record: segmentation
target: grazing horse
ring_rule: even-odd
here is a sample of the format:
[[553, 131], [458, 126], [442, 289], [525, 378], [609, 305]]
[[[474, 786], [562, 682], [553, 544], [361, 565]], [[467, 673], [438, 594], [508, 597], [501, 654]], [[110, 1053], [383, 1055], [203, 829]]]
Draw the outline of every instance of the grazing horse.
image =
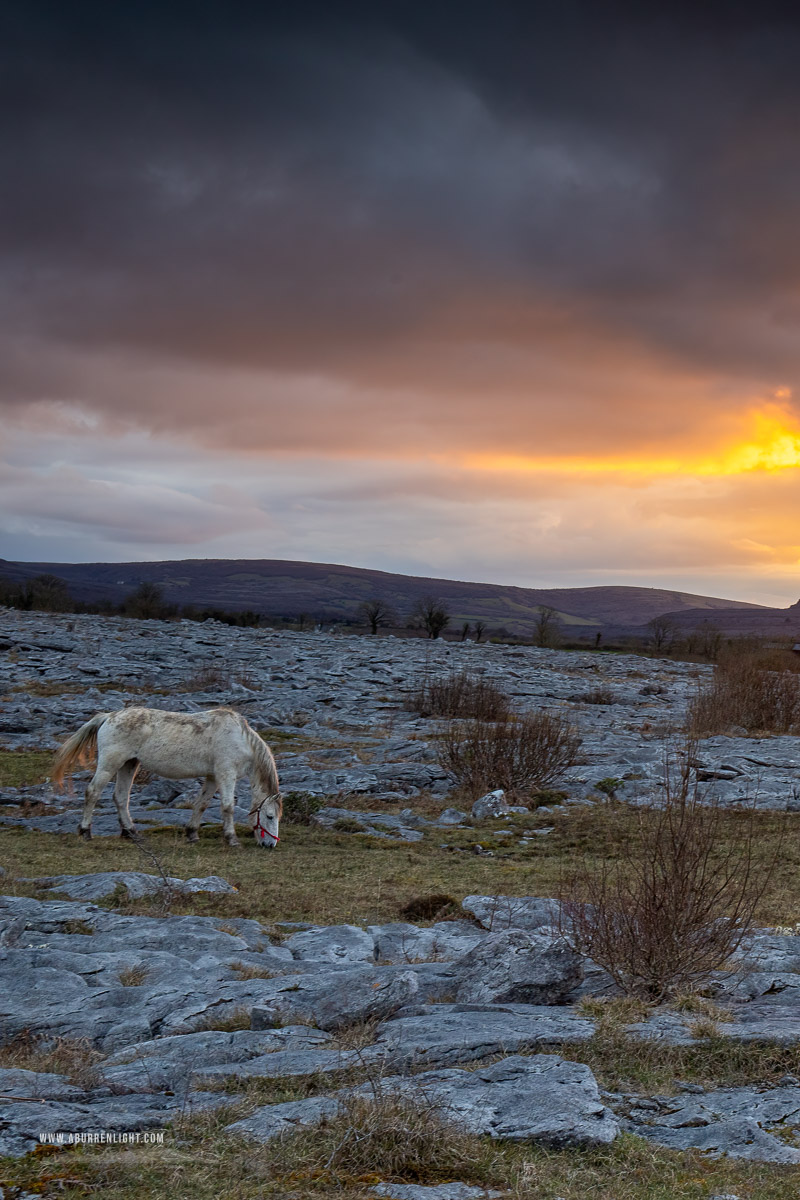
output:
[[259, 845], [274, 847], [277, 843], [282, 804], [276, 767], [271, 750], [241, 715], [226, 707], [193, 714], [176, 713], [134, 706], [111, 713], [99, 713], [72, 735], [57, 752], [51, 777], [57, 786], [78, 766], [87, 766], [96, 753], [97, 763], [94, 775], [87, 787], [83, 812], [78, 830], [79, 836], [90, 839], [92, 814], [103, 788], [116, 776], [114, 797], [123, 837], [132, 838], [136, 831], [129, 812], [129, 793], [138, 767], [173, 780], [202, 776], [206, 780], [195, 799], [185, 834], [190, 842], [196, 842], [202, 815], [214, 794], [219, 791], [225, 840], [229, 846], [239, 846], [233, 819], [235, 785], [239, 777], [248, 774], [253, 793], [249, 821]]

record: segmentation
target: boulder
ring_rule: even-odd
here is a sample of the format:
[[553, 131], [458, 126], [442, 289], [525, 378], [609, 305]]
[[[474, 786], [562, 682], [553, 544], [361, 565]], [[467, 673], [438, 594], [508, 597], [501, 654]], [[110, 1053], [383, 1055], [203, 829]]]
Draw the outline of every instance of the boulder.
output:
[[294, 934], [283, 943], [284, 948], [290, 951], [295, 960], [312, 960], [337, 963], [357, 961], [374, 961], [374, 944], [371, 934], [356, 926], [344, 924], [320, 928], [314, 928]]
[[460, 980], [456, 993], [457, 1002], [488, 1003], [519, 1003], [545, 1005], [563, 1004], [580, 983], [583, 975], [582, 959], [561, 940], [514, 929], [499, 933], [491, 933], [455, 964]]
[[473, 803], [471, 813], [472, 819], [481, 820], [507, 814], [509, 810], [509, 805], [506, 799], [505, 792], [501, 789], [497, 789], [482, 796]]
[[494, 896], [469, 895], [462, 901], [462, 908], [474, 917], [486, 928], [494, 932], [512, 928], [534, 930], [557, 925], [561, 906], [557, 900], [530, 896], [516, 897], [500, 895]]
[[374, 953], [377, 962], [404, 963], [431, 961], [456, 961], [488, 935], [469, 921], [442, 921], [426, 928], [421, 928], [413, 924], [401, 922], [369, 927], [368, 931], [374, 940]]
[[332, 971], [282, 977], [264, 985], [262, 1002], [252, 1008], [251, 1027], [256, 1030], [267, 1029], [287, 1019], [313, 1020], [321, 1030], [337, 1030], [371, 1019], [383, 1020], [415, 999], [419, 988], [417, 977], [410, 971], [402, 973], [352, 969], [338, 972]]

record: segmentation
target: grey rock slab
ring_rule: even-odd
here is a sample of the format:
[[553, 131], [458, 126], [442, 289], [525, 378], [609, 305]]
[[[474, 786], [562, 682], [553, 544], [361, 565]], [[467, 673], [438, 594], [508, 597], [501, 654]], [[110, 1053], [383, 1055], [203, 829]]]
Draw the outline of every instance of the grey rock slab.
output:
[[374, 954], [378, 962], [409, 963], [428, 961], [456, 961], [487, 936], [486, 932], [467, 921], [441, 921], [429, 927], [421, 928], [413, 924], [401, 922], [369, 927], [368, 931], [374, 941]]
[[336, 822], [343, 820], [357, 822], [362, 828], [360, 832], [376, 837], [392, 837], [405, 841], [420, 841], [424, 835], [421, 830], [409, 826], [407, 820], [400, 815], [376, 812], [364, 812], [337, 807], [323, 807], [314, 814], [313, 820], [325, 828], [334, 829]]
[[373, 961], [375, 957], [375, 948], [371, 934], [356, 926], [344, 924], [298, 932], [283, 942], [283, 948], [289, 950], [294, 959], [302, 960], [306, 959], [329, 962]]
[[316, 972], [312, 974], [288, 976], [264, 983], [260, 1002], [252, 1010], [252, 1029], [270, 1028], [281, 1020], [296, 1018], [313, 1020], [321, 1030], [337, 1030], [370, 1019], [385, 1019], [418, 996], [419, 984], [416, 976], [412, 971], [399, 972], [380, 971], [364, 967], [333, 972]]
[[[98, 900], [112, 895], [118, 887], [124, 888], [129, 899], [136, 899], [163, 891], [165, 884], [161, 877], [140, 872], [109, 871], [83, 875], [65, 875], [39, 878], [33, 881], [48, 887], [50, 891], [62, 893], [78, 900]], [[167, 877], [167, 887], [182, 893], [233, 893], [237, 889], [219, 877], [213, 876], [204, 878], [192, 878], [185, 881], [174, 877]]]
[[364, 1061], [361, 1052], [353, 1050], [308, 1049], [304, 1050], [279, 1050], [238, 1062], [198, 1068], [193, 1072], [193, 1084], [201, 1088], [208, 1082], [229, 1078], [243, 1079], [260, 1078], [278, 1079], [285, 1078], [308, 1078], [316, 1075], [341, 1071], [360, 1064]]
[[3, 1105], [0, 1132], [0, 1149], [13, 1156], [21, 1156], [36, 1148], [41, 1132], [82, 1132], [146, 1130], [160, 1127], [181, 1116], [231, 1105], [237, 1098], [218, 1093], [195, 1092], [186, 1097], [141, 1095], [110, 1096], [75, 1104], [46, 1101], [33, 1103], [11, 1102]]
[[259, 1108], [250, 1116], [226, 1127], [227, 1132], [251, 1140], [265, 1142], [299, 1128], [316, 1127], [325, 1120], [334, 1117], [340, 1109], [337, 1098], [318, 1096], [302, 1100]]
[[177, 1090], [198, 1069], [223, 1064], [240, 1064], [274, 1051], [310, 1049], [324, 1045], [333, 1035], [304, 1026], [287, 1027], [262, 1031], [205, 1031], [155, 1039], [130, 1045], [113, 1055], [102, 1065], [101, 1080], [115, 1091], [141, 1092], [146, 1091]]
[[562, 1004], [581, 982], [583, 975], [582, 959], [562, 941], [522, 930], [511, 929], [497, 933], [490, 933], [455, 964], [461, 977], [455, 999], [460, 1002], [496, 1003], [511, 1002], [552, 1005]]
[[[620, 1126], [613, 1114], [601, 1101], [594, 1076], [586, 1065], [564, 1061], [555, 1055], [537, 1055], [530, 1058], [512, 1057], [475, 1071], [451, 1070], [428, 1072], [409, 1078], [393, 1076], [382, 1080], [382, 1094], [398, 1094], [440, 1111], [442, 1115], [474, 1133], [487, 1134], [498, 1139], [529, 1140], [552, 1147], [608, 1145], [618, 1135]], [[336, 1114], [338, 1106], [336, 1095], [263, 1107], [248, 1118], [228, 1127], [229, 1131], [265, 1142], [291, 1128], [317, 1125]], [[372, 1084], [337, 1095], [374, 1095]]]
[[504, 1193], [494, 1190], [490, 1190], [460, 1182], [450, 1182], [431, 1186], [408, 1184], [385, 1183], [374, 1185], [370, 1190], [373, 1195], [388, 1200], [493, 1200]]
[[794, 1164], [800, 1162], [800, 1151], [783, 1143], [779, 1138], [764, 1130], [754, 1121], [744, 1117], [729, 1121], [716, 1123], [699, 1128], [676, 1128], [660, 1126], [647, 1127], [642, 1125], [631, 1126], [632, 1130], [648, 1140], [673, 1149], [693, 1149], [702, 1151], [714, 1158], [725, 1156], [756, 1161]]
[[469, 895], [462, 901], [462, 908], [476, 918], [486, 929], [496, 932], [508, 929], [518, 929], [537, 930], [557, 924], [559, 918], [560, 906], [557, 900], [532, 896], [516, 897], [502, 895], [490, 896]]
[[424, 1066], [447, 1066], [478, 1060], [493, 1055], [582, 1043], [589, 1040], [595, 1032], [594, 1023], [568, 1008], [528, 1005], [490, 1006], [483, 1007], [453, 1004], [432, 1004], [408, 1013], [403, 1012], [380, 1027], [375, 1044], [363, 1052], [371, 1058], [384, 1061], [392, 1070]]
[[555, 1055], [538, 1054], [530, 1057], [512, 1056], [486, 1067], [469, 1071], [453, 1069], [428, 1072], [408, 1078], [388, 1077], [382, 1081], [382, 1089], [441, 1107], [443, 1114], [471, 1132], [511, 1141], [529, 1140], [552, 1147], [609, 1145], [621, 1130], [614, 1114], [602, 1103], [595, 1078], [587, 1065], [566, 1061]]
[[22, 1098], [56, 1100], [71, 1100], [84, 1096], [84, 1091], [59, 1074], [15, 1068], [0, 1068], [0, 1098], [13, 1096], [18, 1099]]

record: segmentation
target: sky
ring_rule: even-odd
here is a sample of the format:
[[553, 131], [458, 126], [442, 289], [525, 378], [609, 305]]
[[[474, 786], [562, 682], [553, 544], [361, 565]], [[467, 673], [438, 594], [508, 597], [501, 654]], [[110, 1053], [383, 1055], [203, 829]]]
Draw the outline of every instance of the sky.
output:
[[784, 606], [800, 595], [800, 13], [792, 5], [721, 3], [650, 5], [563, 0], [415, 0], [273, 4], [5, 0], [0, 26], [0, 557], [37, 562], [254, 557], [336, 562], [416, 574], [544, 587], [619, 584], [664, 587]]

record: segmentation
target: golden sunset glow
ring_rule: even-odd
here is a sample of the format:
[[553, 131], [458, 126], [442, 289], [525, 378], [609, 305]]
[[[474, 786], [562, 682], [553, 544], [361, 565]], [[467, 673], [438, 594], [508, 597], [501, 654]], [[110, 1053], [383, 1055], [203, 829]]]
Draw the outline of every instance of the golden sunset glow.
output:
[[464, 467], [486, 471], [520, 473], [549, 472], [568, 475], [689, 476], [735, 476], [755, 472], [780, 472], [800, 467], [800, 426], [793, 425], [791, 415], [786, 411], [770, 406], [761, 410], [753, 410], [745, 420], [751, 430], [745, 440], [720, 446], [712, 453], [689, 450], [684, 455], [658, 456], [648, 457], [633, 453], [622, 456], [595, 457], [583, 456], [540, 456], [475, 454], [465, 455], [460, 461]]
[[754, 4], [717, 23], [702, 4], [665, 5], [662, 19], [601, 5], [510, 1], [494, 5], [317, 5], [205, 6], [99, 5], [84, 30], [69, 5], [49, 2], [47, 21], [23, 3], [3, 42], [8, 110], [5, 162], [12, 164], [0, 200], [0, 558], [30, 562], [266, 558], [335, 563], [411, 574], [545, 587], [617, 584], [660, 586], [771, 605], [793, 604], [800, 595], [800, 243], [797, 235], [800, 14], [777, 20]]

